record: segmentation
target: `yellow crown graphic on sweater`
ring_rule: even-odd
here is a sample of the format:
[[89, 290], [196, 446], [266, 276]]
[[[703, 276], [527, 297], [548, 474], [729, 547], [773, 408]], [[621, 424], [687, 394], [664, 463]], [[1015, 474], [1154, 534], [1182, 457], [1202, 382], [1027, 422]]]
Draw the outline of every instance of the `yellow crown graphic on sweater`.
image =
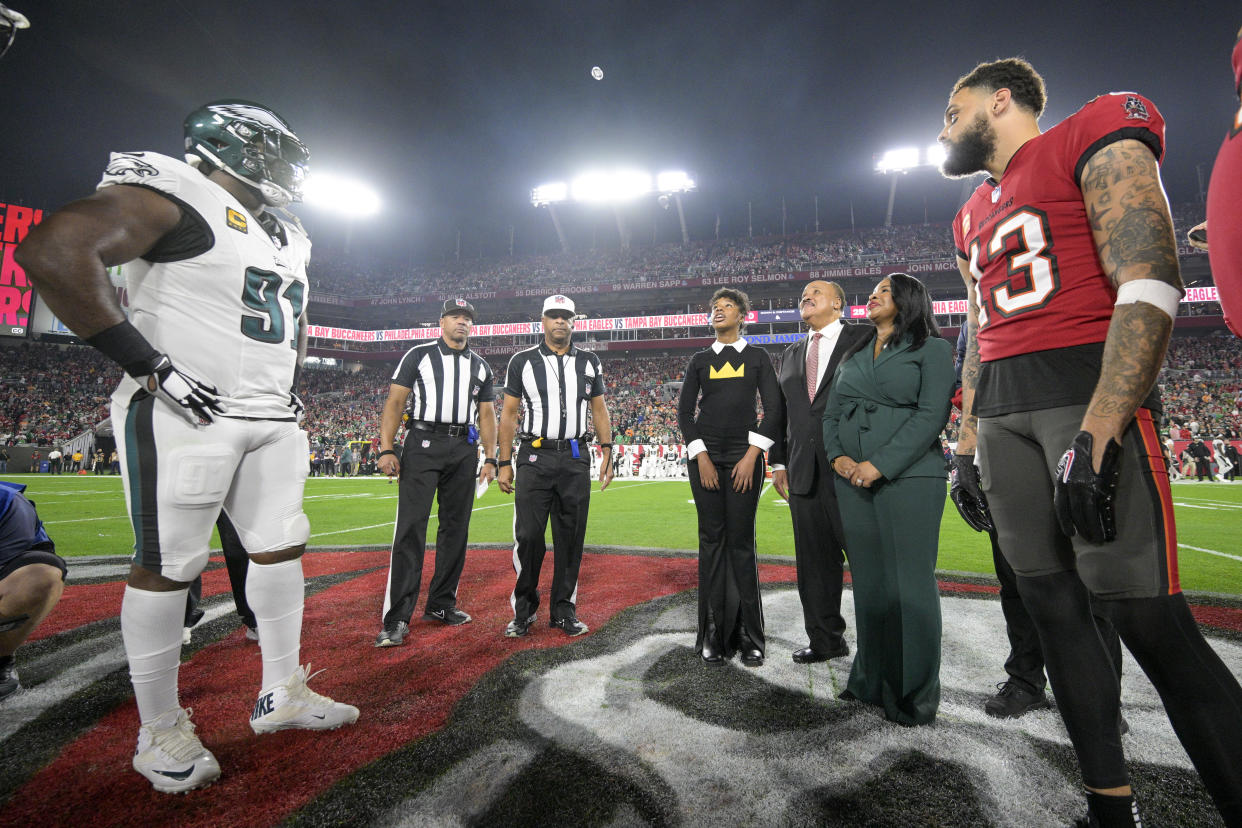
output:
[[745, 366], [744, 361], [735, 367], [727, 361], [722, 368], [718, 369], [712, 365], [709, 370], [709, 378], [714, 380], [719, 379], [740, 378], [744, 377], [744, 372]]

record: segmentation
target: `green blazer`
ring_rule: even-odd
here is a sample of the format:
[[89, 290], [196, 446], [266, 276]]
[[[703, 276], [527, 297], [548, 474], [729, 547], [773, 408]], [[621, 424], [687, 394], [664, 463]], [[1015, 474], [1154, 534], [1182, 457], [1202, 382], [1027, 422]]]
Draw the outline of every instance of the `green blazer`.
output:
[[929, 337], [922, 347], [912, 351], [910, 338], [884, 349], [873, 361], [872, 340], [839, 367], [830, 390], [823, 419], [824, 448], [830, 461], [843, 454], [859, 462], [870, 461], [889, 481], [905, 477], [946, 477], [945, 460], [938, 437], [948, 420], [956, 377], [951, 344], [940, 337]]

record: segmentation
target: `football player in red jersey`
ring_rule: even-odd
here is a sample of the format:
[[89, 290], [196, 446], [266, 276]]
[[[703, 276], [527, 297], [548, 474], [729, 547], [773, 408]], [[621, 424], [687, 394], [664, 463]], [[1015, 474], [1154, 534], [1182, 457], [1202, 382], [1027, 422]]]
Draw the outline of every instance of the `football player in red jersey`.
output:
[[1169, 719], [1228, 825], [1242, 825], [1242, 687], [1203, 638], [1179, 589], [1171, 495], [1156, 430], [1160, 401], [1155, 386], [1183, 291], [1169, 208], [1158, 173], [1164, 146], [1164, 121], [1151, 101], [1135, 93], [1104, 94], [1044, 133], [1037, 124], [1046, 100], [1042, 78], [1021, 58], [981, 64], [954, 84], [939, 139], [947, 150], [943, 170], [947, 176], [989, 175], [954, 219], [954, 238], [970, 305], [959, 456], [977, 452], [984, 491], [1005, 553], [1044, 645], [1047, 671], [1088, 788], [1088, 825], [1133, 825], [1139, 822], [1119, 740], [1119, 682], [1091, 615], [1090, 594], [1094, 594], [1164, 702]]
[[[1226, 323], [1235, 335], [1242, 336], [1242, 213], [1238, 195], [1242, 188], [1242, 138], [1242, 107], [1235, 115], [1219, 151], [1212, 171], [1207, 200], [1207, 221], [1190, 231], [1190, 244], [1208, 251], [1214, 280]], [[1236, 91], [1242, 97], [1242, 29], [1231, 55]], [[1213, 231], [1210, 242], [1204, 238], [1207, 223], [1212, 223]]]

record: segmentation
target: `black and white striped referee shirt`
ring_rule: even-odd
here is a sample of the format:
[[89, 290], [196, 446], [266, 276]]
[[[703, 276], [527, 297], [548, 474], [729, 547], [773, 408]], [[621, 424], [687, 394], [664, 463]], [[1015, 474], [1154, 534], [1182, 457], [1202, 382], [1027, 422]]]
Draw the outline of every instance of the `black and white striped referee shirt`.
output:
[[567, 354], [560, 355], [549, 348], [546, 343], [515, 353], [508, 365], [504, 393], [523, 400], [525, 411], [522, 433], [550, 439], [580, 439], [588, 430], [588, 408], [590, 400], [605, 393], [600, 360], [596, 353], [571, 346]]
[[493, 373], [487, 362], [468, 348], [458, 351], [451, 348], [439, 337], [436, 341], [414, 347], [405, 354], [394, 373], [390, 382], [411, 389], [407, 409], [411, 420], [462, 425], [474, 424], [479, 402], [494, 401]]

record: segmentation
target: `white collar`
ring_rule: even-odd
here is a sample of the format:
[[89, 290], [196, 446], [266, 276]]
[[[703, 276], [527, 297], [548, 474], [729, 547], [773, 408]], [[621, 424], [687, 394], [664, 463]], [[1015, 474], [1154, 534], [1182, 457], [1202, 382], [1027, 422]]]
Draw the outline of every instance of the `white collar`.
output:
[[747, 345], [747, 340], [740, 336], [735, 342], [726, 344], [719, 341], [714, 341], [711, 345], [711, 349], [718, 354], [726, 347], [733, 347], [737, 352], [741, 352]]
[[837, 319], [817, 331], [813, 328], [809, 328], [808, 337], [812, 337], [817, 332], [825, 336], [827, 336], [829, 332], [838, 332], [843, 326], [842, 320], [839, 316]]

